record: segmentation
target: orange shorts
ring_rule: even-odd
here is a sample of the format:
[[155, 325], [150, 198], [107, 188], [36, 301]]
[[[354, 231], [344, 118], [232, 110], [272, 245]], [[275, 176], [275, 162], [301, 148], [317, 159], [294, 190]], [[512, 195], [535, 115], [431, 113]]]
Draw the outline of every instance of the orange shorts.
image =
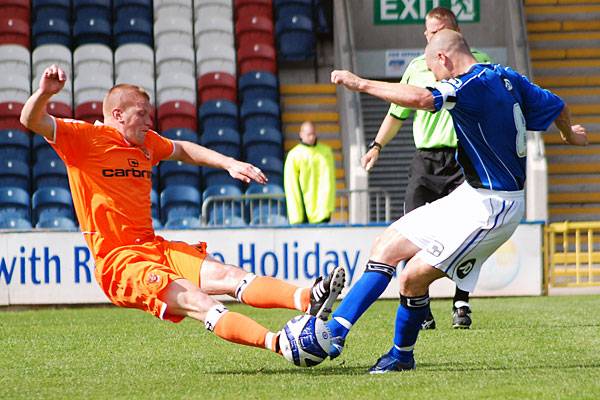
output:
[[176, 322], [182, 321], [183, 317], [169, 314], [166, 305], [160, 298], [162, 293], [169, 284], [175, 280], [184, 278], [199, 286], [201, 265], [206, 256], [206, 244], [191, 245], [183, 242], [167, 241], [157, 236], [154, 241], [138, 245], [131, 245], [119, 247], [108, 253], [106, 257], [96, 262], [95, 277], [105, 294], [115, 305], [123, 307], [137, 308], [150, 313], [159, 318]]

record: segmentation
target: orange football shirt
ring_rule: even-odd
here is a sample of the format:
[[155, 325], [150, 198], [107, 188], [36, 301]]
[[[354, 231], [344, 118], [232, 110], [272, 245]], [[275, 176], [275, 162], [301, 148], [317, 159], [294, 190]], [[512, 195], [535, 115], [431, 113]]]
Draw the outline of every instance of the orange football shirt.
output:
[[94, 124], [70, 119], [55, 118], [55, 136], [53, 142], [49, 142], [66, 164], [74, 206], [79, 223], [87, 243], [95, 258], [101, 259], [114, 248], [127, 245], [138, 244], [153, 240], [155, 235], [152, 225], [151, 210], [152, 167], [173, 154], [174, 146], [172, 141], [151, 130], [147, 133], [143, 148], [130, 145], [116, 129], [99, 123]]

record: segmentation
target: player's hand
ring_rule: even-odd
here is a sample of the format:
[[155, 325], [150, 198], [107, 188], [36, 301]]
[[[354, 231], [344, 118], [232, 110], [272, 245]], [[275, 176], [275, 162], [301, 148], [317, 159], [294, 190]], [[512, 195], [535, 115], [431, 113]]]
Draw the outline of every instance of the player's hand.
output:
[[258, 183], [263, 184], [267, 183], [268, 179], [260, 169], [261, 168], [256, 167], [251, 164], [235, 160], [227, 169], [228, 173], [234, 178], [242, 181], [246, 183], [253, 181]]
[[374, 165], [378, 159], [380, 152], [380, 150], [375, 147], [367, 151], [367, 153], [362, 156], [361, 161], [361, 165], [366, 171], [370, 171], [370, 170]]
[[43, 73], [39, 84], [39, 88], [44, 94], [48, 94], [53, 95], [61, 91], [65, 84], [67, 77], [66, 73], [61, 68], [54, 64], [49, 67], [45, 69]]
[[561, 131], [561, 136], [564, 142], [570, 144], [580, 146], [586, 146], [588, 143], [587, 133], [586, 128], [580, 125], [571, 125], [571, 131], [570, 135], [566, 136]]
[[349, 89], [353, 91], [357, 91], [359, 90], [362, 79], [358, 76], [348, 71], [344, 70], [334, 70], [331, 74], [331, 83], [338, 85], [342, 85]]

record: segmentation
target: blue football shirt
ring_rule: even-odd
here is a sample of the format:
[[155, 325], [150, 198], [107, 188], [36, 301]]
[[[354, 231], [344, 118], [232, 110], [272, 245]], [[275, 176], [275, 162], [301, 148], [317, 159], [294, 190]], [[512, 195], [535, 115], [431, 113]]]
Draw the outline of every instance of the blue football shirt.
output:
[[526, 78], [508, 67], [497, 64], [474, 64], [467, 73], [455, 78], [438, 82], [434, 88], [429, 88], [434, 96], [435, 111], [445, 108], [451, 113], [458, 140], [457, 159], [462, 168], [467, 181], [474, 187], [505, 191], [523, 190], [526, 173], [526, 130], [545, 131], [562, 111], [564, 103], [560, 97], [532, 83]]

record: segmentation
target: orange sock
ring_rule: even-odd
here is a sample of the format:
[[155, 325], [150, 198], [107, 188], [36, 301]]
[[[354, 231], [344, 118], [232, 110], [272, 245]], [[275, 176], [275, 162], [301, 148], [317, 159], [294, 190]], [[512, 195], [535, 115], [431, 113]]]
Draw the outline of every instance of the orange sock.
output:
[[256, 276], [248, 285], [244, 290], [241, 296], [243, 303], [258, 308], [281, 308], [294, 309], [303, 312], [307, 311], [310, 300], [310, 290], [307, 288], [301, 288], [271, 277], [262, 277]]
[[224, 314], [218, 321], [213, 331], [217, 336], [225, 340], [236, 343], [261, 348], [265, 348], [276, 352], [276, 343], [277, 335], [273, 333], [255, 321], [248, 317], [238, 313], [229, 311]]

